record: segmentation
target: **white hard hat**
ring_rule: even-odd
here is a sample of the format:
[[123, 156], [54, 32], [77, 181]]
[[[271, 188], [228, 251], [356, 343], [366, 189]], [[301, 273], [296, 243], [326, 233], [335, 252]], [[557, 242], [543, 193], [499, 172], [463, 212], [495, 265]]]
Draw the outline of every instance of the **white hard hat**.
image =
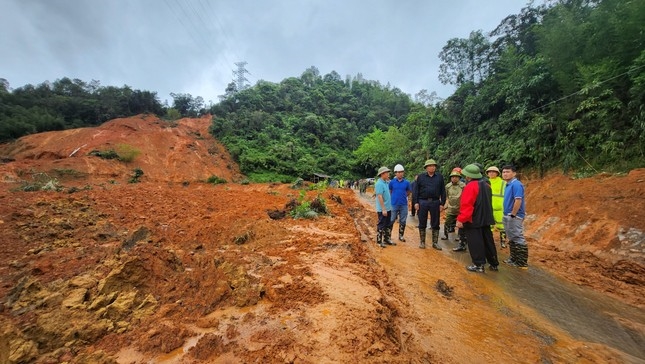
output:
[[394, 172], [404, 171], [404, 167], [400, 164], [397, 164], [394, 168]]

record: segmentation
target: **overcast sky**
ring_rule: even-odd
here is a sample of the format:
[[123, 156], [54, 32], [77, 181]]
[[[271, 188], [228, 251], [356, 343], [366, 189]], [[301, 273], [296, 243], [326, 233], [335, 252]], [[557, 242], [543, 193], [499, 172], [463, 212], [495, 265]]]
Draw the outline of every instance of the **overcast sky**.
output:
[[171, 93], [186, 93], [216, 102], [234, 76], [235, 62], [245, 61], [250, 84], [263, 80], [277, 83], [288, 77], [299, 77], [308, 67], [317, 66], [322, 76], [335, 70], [343, 78], [361, 73], [364, 78], [397, 87], [412, 96], [423, 88], [446, 98], [454, 89], [438, 82], [439, 52], [450, 38], [466, 38], [475, 30], [492, 31], [507, 15], [516, 14], [528, 3], [523, 0], [204, 0], [0, 0], [0, 78], [5, 78], [13, 88], [69, 77], [89, 82], [97, 79], [102, 86], [129, 86], [135, 89], [157, 92], [160, 100], [172, 102]]

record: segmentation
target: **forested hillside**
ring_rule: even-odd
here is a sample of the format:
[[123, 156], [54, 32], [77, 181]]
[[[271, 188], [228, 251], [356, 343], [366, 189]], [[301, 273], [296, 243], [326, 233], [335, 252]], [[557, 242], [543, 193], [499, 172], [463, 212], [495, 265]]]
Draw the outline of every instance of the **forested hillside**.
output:
[[590, 1], [586, 0], [549, 1], [549, 6], [527, 7], [519, 14], [506, 17], [487, 37], [480, 31], [472, 32], [468, 39], [452, 39], [440, 52], [442, 81], [456, 85], [458, 91], [433, 110], [434, 117], [426, 144], [442, 160], [455, 164], [476, 160], [483, 163], [507, 161], [542, 170], [558, 166], [564, 169], [587, 169], [591, 172], [603, 169], [626, 169], [644, 165], [645, 141], [645, 2], [617, 0]]
[[397, 90], [355, 78], [342, 81], [335, 72], [322, 77], [312, 68], [298, 78], [287, 79], [279, 84], [261, 82], [251, 89], [229, 93], [224, 101], [213, 107], [215, 135], [228, 145], [245, 173], [272, 171], [289, 175], [302, 175], [312, 171], [369, 176], [381, 165], [403, 164], [413, 171], [420, 170], [425, 159], [431, 157], [437, 159], [445, 172], [456, 166], [476, 161], [485, 164], [513, 163], [522, 168], [542, 171], [551, 168], [593, 173], [602, 170], [622, 170], [645, 166], [645, 2], [615, 0], [593, 1], [569, 0], [524, 8], [520, 14], [508, 16], [491, 32], [473, 31], [467, 39], [450, 39], [441, 52], [440, 81], [457, 86], [455, 94], [437, 103], [423, 90], [411, 101]]
[[237, 159], [243, 172], [255, 180], [287, 180], [295, 176], [305, 177], [317, 172], [331, 174], [346, 178], [358, 175], [372, 175], [372, 165], [356, 165], [351, 153], [357, 148], [362, 137], [373, 130], [383, 130], [403, 124], [407, 119], [413, 104], [409, 97], [398, 89], [380, 85], [377, 81], [365, 81], [360, 76], [343, 81], [336, 72], [321, 76], [315, 67], [310, 67], [298, 78], [288, 78], [277, 84], [261, 81], [252, 88], [230, 93], [228, 97], [211, 109], [214, 118], [212, 130], [215, 136], [227, 145], [233, 157]]
[[0, 141], [8, 141], [30, 133], [101, 124], [109, 119], [143, 113], [154, 113], [172, 119], [183, 116], [213, 115], [212, 133], [226, 145], [244, 173], [253, 181], [289, 180], [316, 172], [347, 178], [371, 176], [379, 166], [403, 163], [410, 172], [420, 170], [424, 160], [431, 157], [439, 161], [443, 171], [476, 161], [485, 164], [513, 163], [523, 169], [542, 171], [553, 168], [589, 173], [626, 170], [645, 166], [645, 2], [618, 0], [559, 0], [525, 7], [520, 13], [507, 17], [493, 30], [473, 30], [468, 38], [449, 40], [438, 55], [441, 61], [439, 81], [455, 86], [455, 93], [441, 101], [423, 89], [412, 98], [396, 87], [365, 79], [360, 75], [342, 77], [334, 71], [322, 76], [314, 65], [297, 76], [274, 83], [260, 80], [254, 86], [239, 91], [231, 83], [218, 104], [205, 106], [202, 98], [184, 94], [173, 94], [173, 106], [161, 105], [155, 92], [100, 86], [96, 80], [89, 83], [67, 78], [34, 86], [28, 85], [11, 90], [6, 82], [0, 82]]
[[106, 86], [101, 86], [98, 81], [87, 82], [77, 79], [72, 80], [66, 77], [52, 82], [44, 82], [38, 85], [25, 85], [10, 92], [8, 82], [0, 78], [0, 142], [8, 141], [29, 134], [47, 131], [60, 130], [97, 125], [115, 118], [135, 115], [141, 113], [151, 113], [162, 115], [166, 112], [158, 100], [155, 92], [134, 90], [127, 86], [120, 87]]

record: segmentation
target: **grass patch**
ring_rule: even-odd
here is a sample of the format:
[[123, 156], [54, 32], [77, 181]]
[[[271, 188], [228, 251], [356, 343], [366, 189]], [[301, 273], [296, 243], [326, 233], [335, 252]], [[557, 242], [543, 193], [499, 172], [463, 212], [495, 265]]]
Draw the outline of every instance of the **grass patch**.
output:
[[115, 149], [101, 150], [93, 150], [88, 153], [89, 155], [96, 156], [100, 158], [109, 160], [116, 159], [123, 162], [128, 163], [132, 162], [140, 153], [138, 149], [130, 145], [126, 144], [118, 144]]
[[120, 144], [116, 146], [116, 151], [119, 157], [118, 159], [123, 162], [127, 163], [131, 162], [140, 154], [140, 150], [130, 145], [126, 144]]
[[81, 178], [87, 176], [87, 173], [82, 172], [72, 169], [53, 169], [52, 171], [56, 176], [60, 178], [65, 177]]

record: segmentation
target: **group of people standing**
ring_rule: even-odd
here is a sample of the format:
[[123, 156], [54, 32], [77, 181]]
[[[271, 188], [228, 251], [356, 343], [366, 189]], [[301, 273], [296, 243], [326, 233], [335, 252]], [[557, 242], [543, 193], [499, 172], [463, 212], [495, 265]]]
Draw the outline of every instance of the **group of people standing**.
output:
[[501, 170], [495, 166], [488, 167], [485, 172], [481, 164], [470, 164], [463, 168], [454, 168], [450, 174], [450, 181], [446, 184], [441, 174], [437, 171], [438, 165], [434, 159], [428, 159], [424, 164], [425, 172], [416, 175], [412, 184], [404, 178], [405, 169], [398, 163], [394, 169], [395, 179], [389, 180], [390, 168], [380, 167], [375, 185], [376, 209], [378, 218], [377, 229], [377, 244], [381, 247], [397, 244], [391, 239], [392, 227], [398, 217], [399, 223], [399, 241], [405, 242], [404, 233], [406, 227], [408, 212], [408, 199], [410, 195], [412, 215], [416, 214], [418, 218], [419, 248], [425, 249], [429, 214], [432, 245], [433, 249], [442, 250], [438, 242], [440, 231], [440, 213], [445, 210], [444, 233], [442, 240], [448, 240], [448, 234], [458, 229], [459, 244], [453, 251], [469, 251], [473, 263], [466, 268], [470, 271], [484, 273], [487, 261], [490, 270], [497, 271], [499, 265], [493, 233], [493, 229], [499, 231], [501, 248], [510, 248], [510, 257], [504, 262], [510, 266], [524, 269], [528, 268], [528, 248], [523, 232], [523, 220], [526, 214], [525, 205], [524, 186], [516, 177], [516, 168], [511, 165], [504, 165]]

